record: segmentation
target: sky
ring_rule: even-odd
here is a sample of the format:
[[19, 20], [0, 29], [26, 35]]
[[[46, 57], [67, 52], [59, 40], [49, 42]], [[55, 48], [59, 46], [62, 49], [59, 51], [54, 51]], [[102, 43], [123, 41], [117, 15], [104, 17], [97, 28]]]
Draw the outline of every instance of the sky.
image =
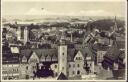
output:
[[124, 2], [116, 1], [118, 2], [102, 1], [97, 2], [95, 1], [66, 1], [68, 2], [64, 1], [42, 1], [38, 0], [32, 1], [34, 0], [26, 1], [24, 0], [20, 1], [20, 0], [18, 1], [14, 0], [10, 1], [6, 0], [2, 2], [2, 13], [3, 17], [5, 15], [63, 15], [80, 16], [124, 16], [125, 12], [125, 4]]

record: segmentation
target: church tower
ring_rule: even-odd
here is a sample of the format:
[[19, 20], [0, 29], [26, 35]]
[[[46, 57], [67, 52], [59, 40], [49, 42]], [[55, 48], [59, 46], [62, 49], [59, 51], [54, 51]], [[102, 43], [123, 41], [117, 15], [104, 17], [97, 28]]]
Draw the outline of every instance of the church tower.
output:
[[21, 38], [21, 28], [20, 25], [17, 29], [16, 33], [17, 37], [17, 41], [18, 39], [20, 42]]
[[62, 34], [58, 48], [58, 59], [59, 73], [63, 72], [62, 73], [67, 76], [67, 45], [66, 45], [64, 33], [62, 33]]
[[25, 45], [27, 41], [28, 43], [28, 36], [29, 38], [28, 34], [29, 36], [28, 31], [28, 27], [25, 27], [24, 30], [24, 43]]

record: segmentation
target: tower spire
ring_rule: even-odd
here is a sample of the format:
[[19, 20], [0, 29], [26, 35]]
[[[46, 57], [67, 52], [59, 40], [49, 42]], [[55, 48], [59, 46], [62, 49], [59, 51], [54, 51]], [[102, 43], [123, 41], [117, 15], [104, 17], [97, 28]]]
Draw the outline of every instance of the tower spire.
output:
[[117, 24], [116, 17], [115, 15], [114, 24], [114, 31], [117, 31], [118, 29]]

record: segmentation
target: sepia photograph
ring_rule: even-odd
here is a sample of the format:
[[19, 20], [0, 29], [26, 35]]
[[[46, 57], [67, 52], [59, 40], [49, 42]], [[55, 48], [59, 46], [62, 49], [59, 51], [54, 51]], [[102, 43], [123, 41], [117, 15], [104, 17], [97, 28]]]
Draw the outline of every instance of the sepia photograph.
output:
[[56, 81], [60, 80], [69, 81], [101, 81], [105, 82], [106, 81], [125, 82], [127, 79], [127, 40], [126, 42], [127, 36], [127, 16], [126, 12], [127, 8], [126, 2], [128, 1], [122, 0], [65, 0], [1, 0], [1, 80], [4, 81], [48, 81]]

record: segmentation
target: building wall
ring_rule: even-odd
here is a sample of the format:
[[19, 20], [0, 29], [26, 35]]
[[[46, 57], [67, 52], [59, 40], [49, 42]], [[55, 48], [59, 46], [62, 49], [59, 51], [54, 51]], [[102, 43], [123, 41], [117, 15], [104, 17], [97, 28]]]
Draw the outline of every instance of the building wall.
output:
[[2, 67], [2, 79], [10, 79], [8, 78], [12, 79], [10, 78], [15, 79], [19, 79], [20, 73], [20, 68], [19, 70], [20, 65], [18, 64], [3, 64]]
[[104, 54], [105, 56], [106, 51], [97, 51], [97, 64], [102, 62], [103, 60]]
[[58, 63], [55, 63], [51, 65], [51, 69], [53, 70], [55, 78], [57, 75], [58, 77], [58, 70], [59, 66], [58, 68]]
[[74, 58], [75, 68], [76, 72], [75, 70], [75, 75], [80, 75], [85, 74], [84, 67], [83, 69], [84, 63], [84, 58], [81, 52], [79, 50], [78, 52]]
[[76, 75], [75, 72], [76, 71], [75, 68], [75, 63], [73, 62], [68, 62], [68, 77], [72, 77]]
[[28, 66], [30, 66], [26, 63], [22, 63], [20, 66], [20, 78], [22, 79], [26, 79], [26, 77], [29, 73], [30, 68], [29, 70]]
[[34, 76], [33, 72], [36, 71], [37, 67], [37, 63], [39, 63], [39, 59], [36, 53], [34, 52], [33, 52], [28, 61], [29, 64], [28, 67], [29, 70], [28, 71], [30, 77], [33, 77]]

